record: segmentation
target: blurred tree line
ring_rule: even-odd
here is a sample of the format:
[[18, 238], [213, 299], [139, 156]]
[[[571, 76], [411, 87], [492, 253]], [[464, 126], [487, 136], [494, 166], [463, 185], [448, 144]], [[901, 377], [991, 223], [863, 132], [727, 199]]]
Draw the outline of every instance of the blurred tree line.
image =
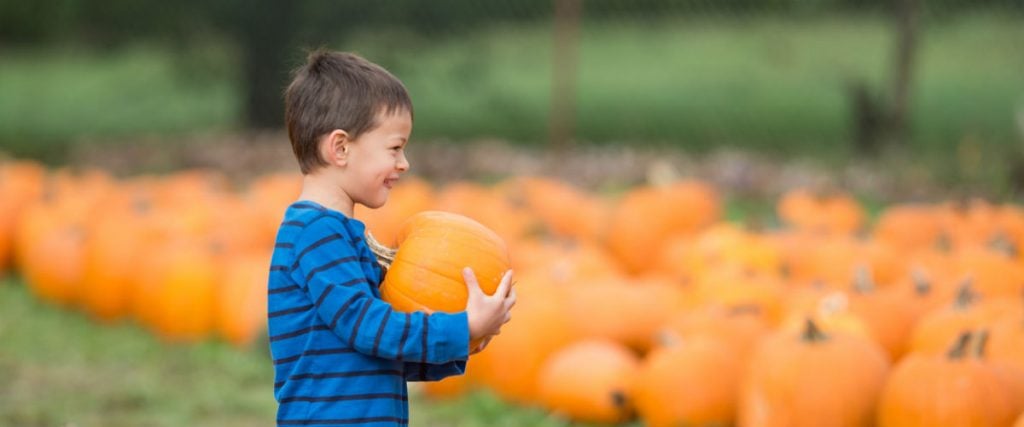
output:
[[[0, 47], [51, 44], [79, 44], [95, 48], [112, 48], [123, 44], [151, 41], [185, 49], [213, 38], [226, 40], [238, 51], [243, 105], [243, 120], [252, 127], [280, 127], [282, 112], [280, 94], [290, 69], [301, 62], [304, 49], [320, 46], [367, 28], [399, 28], [427, 38], [440, 35], [451, 36], [503, 22], [553, 20], [558, 0], [516, 0], [494, 1], [464, 0], [291, 0], [180, 0], [172, 2], [157, 0], [0, 0]], [[582, 0], [582, 20], [656, 19], [685, 14], [736, 16], [767, 14], [810, 17], [853, 12], [892, 15], [897, 42], [891, 86], [884, 106], [861, 86], [851, 85], [850, 95], [863, 149], [871, 151], [890, 125], [898, 128], [905, 117], [907, 90], [912, 69], [916, 24], [919, 14], [939, 18], [978, 8], [999, 8], [1014, 13], [1024, 13], [1024, 2], [1007, 0], [642, 0]]]

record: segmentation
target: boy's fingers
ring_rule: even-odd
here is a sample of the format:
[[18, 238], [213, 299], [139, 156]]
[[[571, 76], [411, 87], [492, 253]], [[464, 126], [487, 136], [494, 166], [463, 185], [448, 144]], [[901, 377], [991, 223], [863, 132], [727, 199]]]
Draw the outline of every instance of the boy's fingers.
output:
[[510, 309], [515, 306], [517, 299], [516, 293], [514, 287], [510, 292], [508, 297], [507, 297], [505, 301], [506, 309]]
[[508, 323], [511, 319], [511, 312], [506, 312], [504, 316], [504, 318], [502, 324]]
[[508, 270], [504, 274], [494, 295], [499, 296], [506, 297], [511, 289], [512, 270]]

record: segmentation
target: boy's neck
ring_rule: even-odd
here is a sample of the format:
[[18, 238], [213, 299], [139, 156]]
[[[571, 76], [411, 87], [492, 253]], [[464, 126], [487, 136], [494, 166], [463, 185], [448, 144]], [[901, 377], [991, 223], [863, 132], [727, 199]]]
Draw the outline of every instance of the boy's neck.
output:
[[329, 177], [316, 173], [305, 174], [302, 183], [302, 190], [297, 200], [305, 200], [317, 203], [327, 208], [338, 211], [350, 218], [353, 218], [354, 207], [354, 203], [343, 190], [336, 185]]

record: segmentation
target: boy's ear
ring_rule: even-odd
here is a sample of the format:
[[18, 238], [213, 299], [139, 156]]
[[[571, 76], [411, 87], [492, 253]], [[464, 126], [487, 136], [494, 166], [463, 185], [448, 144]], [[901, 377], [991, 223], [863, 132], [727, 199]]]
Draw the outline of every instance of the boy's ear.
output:
[[322, 156], [329, 164], [339, 166], [344, 166], [347, 162], [348, 153], [350, 149], [351, 141], [347, 132], [340, 129], [335, 129], [325, 137], [326, 141], [322, 145]]

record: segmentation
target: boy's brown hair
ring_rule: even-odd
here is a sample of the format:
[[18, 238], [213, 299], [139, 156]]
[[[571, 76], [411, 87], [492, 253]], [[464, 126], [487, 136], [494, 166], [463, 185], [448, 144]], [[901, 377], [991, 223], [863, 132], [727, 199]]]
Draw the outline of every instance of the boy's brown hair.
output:
[[292, 80], [285, 92], [285, 122], [293, 150], [303, 174], [307, 174], [327, 163], [319, 156], [318, 141], [324, 135], [338, 129], [346, 131], [353, 140], [378, 125], [376, 118], [379, 113], [391, 114], [400, 111], [413, 112], [410, 96], [402, 83], [387, 70], [353, 53], [332, 51], [319, 49], [310, 53], [305, 64], [294, 71]]

